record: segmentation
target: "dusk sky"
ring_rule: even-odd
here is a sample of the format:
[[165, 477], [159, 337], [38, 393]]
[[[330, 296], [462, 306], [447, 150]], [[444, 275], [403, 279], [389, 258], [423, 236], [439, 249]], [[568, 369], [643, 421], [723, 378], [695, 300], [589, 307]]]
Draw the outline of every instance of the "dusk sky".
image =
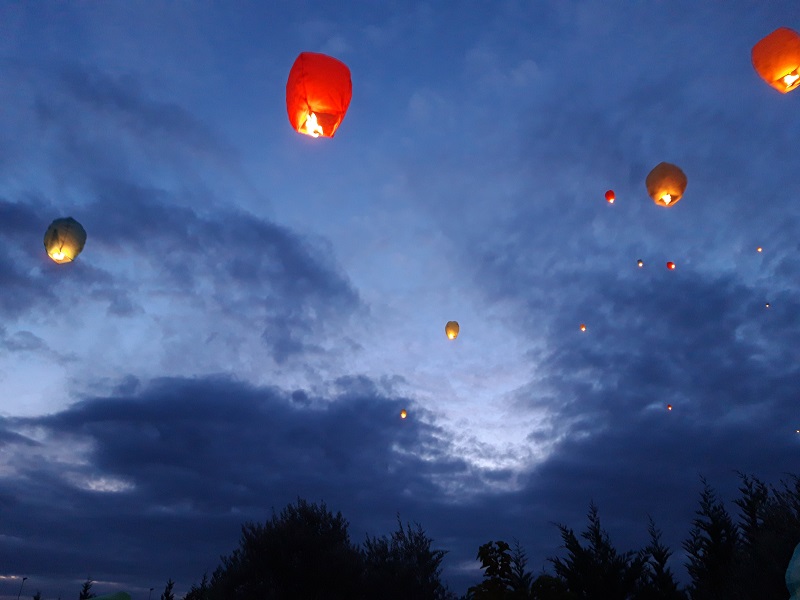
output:
[[[243, 521], [264, 521], [298, 496], [344, 513], [354, 542], [395, 530], [397, 517], [420, 524], [446, 554], [443, 579], [459, 594], [481, 579], [476, 549], [489, 540], [521, 541], [535, 575], [562, 551], [557, 522], [582, 531], [590, 501], [621, 551], [645, 546], [650, 514], [674, 552], [671, 568], [686, 582], [683, 551], [704, 477], [730, 505], [739, 484], [736, 470], [776, 483], [800, 469], [800, 90], [782, 95], [761, 80], [751, 65], [751, 46], [780, 26], [800, 30], [798, 0], [660, 1], [550, 0], [399, 2], [1, 2], [0, 15], [0, 599], [12, 600], [26, 576], [24, 596], [75, 598], [88, 575], [99, 594], [123, 589], [139, 599], [173, 579], [181, 596], [237, 546]], [[315, 139], [295, 132], [287, 119], [285, 84], [294, 59], [303, 51], [326, 53], [349, 65], [353, 100], [334, 139]], [[42, 240], [50, 221], [72, 215], [89, 234], [84, 251], [73, 263], [57, 265], [46, 256]], [[681, 166], [689, 179], [684, 198], [672, 208], [659, 207], [648, 197], [644, 178], [662, 160]], [[452, 319], [461, 325], [457, 340], [447, 340], [443, 326]]]

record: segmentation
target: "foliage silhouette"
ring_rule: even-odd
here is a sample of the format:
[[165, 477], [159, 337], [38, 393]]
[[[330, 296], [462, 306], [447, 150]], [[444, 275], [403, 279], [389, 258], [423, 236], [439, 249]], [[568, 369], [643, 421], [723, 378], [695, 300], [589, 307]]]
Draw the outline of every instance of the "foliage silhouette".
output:
[[175, 600], [175, 596], [173, 590], [175, 582], [170, 578], [167, 583], [164, 592], [160, 595], [160, 600]]
[[83, 583], [81, 593], [80, 591], [79, 600], [88, 600], [97, 596], [91, 591], [94, 581], [89, 577], [87, 577], [87, 580]]
[[363, 597], [368, 598], [380, 598], [384, 600], [404, 600], [411, 598], [422, 600], [443, 600], [454, 597], [441, 582], [441, 563], [447, 551], [431, 549], [432, 541], [418, 523], [414, 529], [408, 523], [404, 528], [398, 514], [398, 528], [389, 539], [385, 536], [371, 538], [367, 536], [362, 552], [364, 566]]

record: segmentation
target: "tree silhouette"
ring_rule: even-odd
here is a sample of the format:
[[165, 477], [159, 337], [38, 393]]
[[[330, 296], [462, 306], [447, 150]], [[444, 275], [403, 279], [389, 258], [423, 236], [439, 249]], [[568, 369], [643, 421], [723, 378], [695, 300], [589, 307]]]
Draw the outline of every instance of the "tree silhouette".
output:
[[40, 591], [37, 590], [37, 591], [32, 597], [33, 600], [42, 600], [42, 596]]
[[366, 598], [380, 598], [384, 600], [405, 600], [411, 598], [422, 600], [442, 600], [454, 597], [441, 582], [441, 563], [446, 553], [442, 550], [431, 549], [432, 541], [417, 522], [415, 529], [409, 524], [404, 528], [398, 514], [398, 529], [388, 538], [384, 536], [371, 538], [367, 536], [362, 552], [364, 563], [364, 578], [362, 595]]
[[175, 582], [170, 578], [167, 583], [164, 591], [161, 595], [160, 600], [175, 600], [175, 596], [173, 592], [173, 589]]
[[207, 574], [204, 574], [201, 582], [199, 586], [192, 585], [189, 591], [184, 597], [183, 600], [210, 600], [210, 589]]
[[79, 596], [79, 600], [87, 600], [96, 597], [96, 594], [90, 592], [94, 582], [89, 576], [83, 584], [82, 589]]
[[740, 591], [734, 583], [734, 579], [739, 539], [739, 531], [731, 516], [706, 480], [701, 478], [704, 488], [701, 493], [699, 510], [697, 511], [689, 537], [683, 544], [689, 559], [687, 567], [692, 580], [689, 589], [692, 600], [716, 600], [720, 598], [740, 598]]
[[510, 552], [510, 546], [505, 542], [500, 540], [496, 542], [490, 541], [479, 547], [477, 558], [481, 563], [481, 568], [484, 572], [481, 584], [468, 588], [467, 595], [468, 600], [504, 600], [511, 589], [511, 585], [514, 575], [512, 569], [512, 558]]
[[650, 536], [649, 544], [642, 551], [641, 556], [644, 561], [644, 570], [639, 589], [636, 594], [636, 600], [684, 600], [687, 596], [679, 589], [673, 573], [667, 564], [672, 551], [661, 542], [661, 531], [657, 529], [652, 517], [648, 517], [648, 532]]
[[333, 515], [324, 504], [316, 505], [299, 498], [296, 504], [287, 505], [279, 516], [274, 514], [265, 524], [246, 523], [242, 528], [240, 546], [228, 557], [223, 557], [221, 566], [214, 571], [209, 588], [209, 599], [214, 600], [264, 600], [292, 598], [336, 600], [357, 598], [361, 577], [362, 565], [360, 552], [350, 541], [347, 522], [340, 513]]
[[588, 515], [588, 527], [580, 536], [587, 541], [587, 546], [582, 546], [571, 528], [558, 524], [567, 554], [566, 559], [557, 558], [551, 559], [557, 576], [564, 580], [567, 589], [576, 599], [628, 600], [634, 598], [644, 573], [645, 560], [641, 553], [631, 552], [620, 553], [612, 546], [607, 532], [602, 529], [596, 505], [591, 502]]

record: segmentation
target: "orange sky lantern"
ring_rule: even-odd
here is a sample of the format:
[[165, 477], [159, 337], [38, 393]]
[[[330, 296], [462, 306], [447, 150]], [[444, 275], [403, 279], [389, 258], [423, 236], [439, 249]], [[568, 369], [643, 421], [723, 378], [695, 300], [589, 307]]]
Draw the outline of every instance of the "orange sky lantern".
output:
[[668, 404], [667, 406], [667, 410], [670, 411], [672, 411], [673, 407], [671, 404]]
[[587, 328], [585, 324], [581, 323], [583, 324], [580, 324], [580, 331], [585, 332]]
[[641, 268], [642, 266], [643, 268], [644, 264], [643, 260], [639, 259], [638, 261], [637, 259], [637, 266]]
[[447, 336], [450, 340], [455, 340], [459, 333], [460, 328], [458, 322], [454, 321], [450, 321], [446, 323], [445, 332]]
[[675, 270], [676, 266], [674, 262], [670, 261], [666, 263], [666, 265], [667, 269], [671, 270]]
[[615, 200], [615, 192], [612, 190], [608, 190], [605, 194], [605, 198], [608, 203], [613, 204]]
[[756, 251], [760, 253], [763, 251], [763, 248], [759, 246], [760, 247], [757, 247]]
[[780, 27], [756, 43], [752, 50], [751, 55], [753, 66], [759, 76], [775, 89], [782, 93], [787, 93], [800, 86], [800, 34], [793, 30], [785, 27]]
[[686, 175], [678, 166], [666, 162], [662, 162], [652, 169], [646, 179], [646, 185], [648, 193], [655, 203], [660, 206], [670, 207], [677, 203], [682, 197], [688, 182]]
[[83, 249], [87, 238], [86, 232], [79, 222], [71, 217], [55, 219], [47, 229], [44, 238], [44, 246], [49, 257], [55, 262], [60, 264], [73, 261]]
[[290, 71], [286, 86], [286, 102], [289, 121], [296, 131], [314, 137], [333, 137], [344, 118], [352, 96], [352, 82], [349, 68], [337, 59], [320, 53], [303, 52], [297, 57]]
[[406, 419], [408, 414], [406, 410], [404, 409], [403, 408], [400, 412], [400, 418], [402, 419]]

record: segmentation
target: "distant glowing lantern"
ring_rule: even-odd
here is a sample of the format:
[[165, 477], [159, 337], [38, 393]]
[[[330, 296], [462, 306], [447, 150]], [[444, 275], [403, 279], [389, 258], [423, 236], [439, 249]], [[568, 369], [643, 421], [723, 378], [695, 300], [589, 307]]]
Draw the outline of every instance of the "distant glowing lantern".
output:
[[759, 41], [752, 49], [751, 56], [754, 68], [760, 77], [781, 93], [787, 93], [800, 86], [800, 34], [789, 28], [783, 27], [774, 31]]
[[403, 408], [400, 412], [400, 418], [402, 419], [406, 419], [407, 417], [407, 411], [404, 409]]
[[585, 324], [580, 324], [580, 331], [585, 332], [587, 328]]
[[615, 200], [615, 192], [612, 190], [608, 190], [605, 194], [605, 198], [608, 203], [613, 204]]
[[86, 232], [79, 222], [71, 217], [55, 219], [47, 229], [44, 238], [44, 246], [49, 257], [58, 264], [73, 261], [83, 249], [87, 238]]
[[759, 246], [756, 250], [757, 250], [757, 252], [761, 253], [763, 250], [763, 248]]
[[667, 406], [667, 410], [670, 411], [672, 411], [673, 407], [671, 404], [668, 404]]
[[765, 305], [766, 308], [770, 308], [770, 304], [768, 301]]
[[688, 181], [686, 176], [682, 170], [677, 166], [666, 162], [662, 162], [652, 169], [646, 179], [646, 186], [648, 193], [657, 205], [668, 207], [672, 206], [678, 202], [682, 197], [687, 186]]
[[344, 118], [352, 96], [352, 84], [349, 68], [339, 60], [323, 54], [303, 52], [296, 59], [289, 74], [286, 87], [286, 104], [290, 122], [296, 131], [314, 137], [333, 137], [336, 131]]
[[676, 266], [675, 263], [670, 261], [671, 262], [667, 262], [666, 265], [667, 269], [671, 270], [675, 270]]
[[448, 338], [452, 340], [456, 339], [459, 333], [459, 326], [458, 322], [454, 321], [448, 321], [445, 327], [445, 332]]
[[637, 262], [638, 267], [642, 268], [644, 264], [643, 260], [639, 259]]

